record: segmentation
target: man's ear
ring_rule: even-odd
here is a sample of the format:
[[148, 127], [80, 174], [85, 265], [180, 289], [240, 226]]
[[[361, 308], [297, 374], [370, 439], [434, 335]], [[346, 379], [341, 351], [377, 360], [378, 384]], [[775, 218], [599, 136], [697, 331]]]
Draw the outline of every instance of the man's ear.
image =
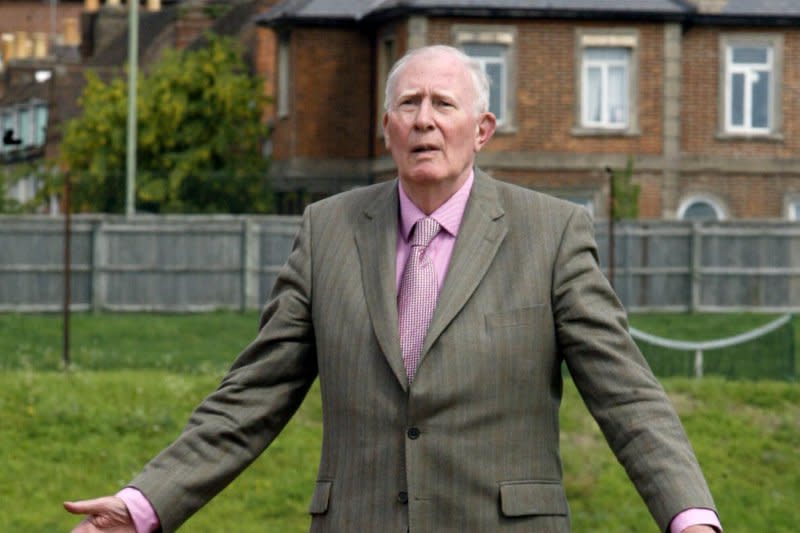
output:
[[386, 149], [390, 149], [390, 140], [388, 131], [387, 127], [388, 123], [388, 113], [383, 113], [382, 123], [384, 140]]
[[496, 117], [490, 112], [485, 112], [479, 117], [476, 129], [476, 134], [474, 144], [474, 151], [477, 152], [491, 139], [496, 129], [497, 124]]

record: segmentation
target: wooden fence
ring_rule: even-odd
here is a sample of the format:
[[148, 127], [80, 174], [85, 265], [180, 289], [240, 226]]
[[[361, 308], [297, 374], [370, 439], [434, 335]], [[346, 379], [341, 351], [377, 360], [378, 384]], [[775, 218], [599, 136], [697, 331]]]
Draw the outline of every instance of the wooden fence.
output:
[[[142, 216], [131, 219], [112, 217], [73, 216], [71, 239], [71, 303], [74, 310], [149, 311], [189, 312], [219, 309], [259, 309], [266, 299], [279, 269], [288, 255], [299, 223], [299, 217], [250, 217]], [[64, 271], [63, 259], [64, 225], [59, 219], [43, 217], [1, 217], [0, 222], [0, 311], [56, 311], [62, 307]]]
[[[71, 236], [71, 301], [73, 310], [194, 312], [218, 309], [259, 309], [267, 298], [277, 272], [287, 257], [299, 223], [299, 217], [269, 216], [138, 216], [133, 219], [108, 216], [74, 216]], [[769, 311], [800, 311], [800, 223], [734, 221], [696, 224], [675, 221], [635, 221], [615, 225], [614, 285], [628, 310]], [[21, 217], [0, 216], [0, 311], [44, 312], [62, 309], [64, 269], [63, 261], [64, 223], [60, 218], [31, 216]], [[598, 220], [596, 234], [603, 267], [608, 270], [608, 225]]]

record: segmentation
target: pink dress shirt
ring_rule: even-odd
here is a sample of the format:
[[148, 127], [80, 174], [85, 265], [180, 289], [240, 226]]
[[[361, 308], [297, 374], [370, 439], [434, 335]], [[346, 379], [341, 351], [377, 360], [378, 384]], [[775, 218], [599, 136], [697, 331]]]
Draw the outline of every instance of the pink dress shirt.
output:
[[[410, 250], [409, 235], [414, 225], [419, 219], [430, 216], [439, 222], [442, 229], [428, 246], [426, 253], [430, 255], [434, 265], [439, 291], [442, 287], [474, 179], [472, 171], [464, 185], [441, 206], [428, 216], [416, 206], [407, 195], [399, 181], [399, 206], [400, 218], [398, 226], [396, 269], [396, 285], [398, 289]], [[136, 527], [137, 533], [153, 533], [160, 525], [157, 515], [149, 502], [140, 491], [132, 487], [126, 487], [117, 494], [126, 504]], [[692, 525], [706, 524], [715, 527], [718, 531], [722, 531], [718, 517], [713, 511], [706, 509], [688, 509], [677, 515], [670, 524], [670, 533], [679, 533], [684, 529]]]

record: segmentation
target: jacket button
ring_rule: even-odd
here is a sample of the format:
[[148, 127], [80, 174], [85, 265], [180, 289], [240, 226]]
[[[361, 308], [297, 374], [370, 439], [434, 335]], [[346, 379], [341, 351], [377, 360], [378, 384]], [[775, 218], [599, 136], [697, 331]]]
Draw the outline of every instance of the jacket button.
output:
[[398, 494], [398, 501], [402, 504], [407, 504], [408, 502], [408, 495], [406, 491], [400, 491]]
[[416, 427], [410, 427], [407, 432], [407, 434], [408, 438], [414, 440], [420, 437], [420, 430]]

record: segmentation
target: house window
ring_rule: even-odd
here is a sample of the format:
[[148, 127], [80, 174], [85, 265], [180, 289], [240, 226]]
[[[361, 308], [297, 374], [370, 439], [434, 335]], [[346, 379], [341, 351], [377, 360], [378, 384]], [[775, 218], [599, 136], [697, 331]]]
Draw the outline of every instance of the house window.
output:
[[785, 204], [786, 206], [786, 216], [788, 220], [795, 221], [800, 221], [800, 198], [792, 197], [787, 200]]
[[700, 196], [693, 196], [685, 200], [679, 207], [677, 215], [678, 219], [682, 220], [697, 221], [712, 221], [725, 219], [725, 212], [720, 203], [715, 199], [702, 195]]
[[45, 144], [46, 138], [48, 119], [48, 109], [46, 105], [40, 104], [37, 104], [34, 109], [35, 116], [33, 142], [37, 146], [41, 146]]
[[480, 64], [490, 81], [489, 110], [497, 117], [498, 131], [509, 131], [514, 129], [515, 98], [515, 83], [516, 31], [514, 27], [483, 25], [476, 26], [468, 25], [458, 25], [453, 27], [453, 35], [455, 43], [463, 52], [474, 59]]
[[737, 34], [721, 37], [722, 76], [720, 76], [721, 112], [720, 127], [723, 135], [774, 135], [779, 131], [781, 122], [780, 101], [778, 97], [778, 89], [781, 85], [780, 74], [782, 66], [782, 36]]
[[727, 48], [726, 61], [727, 78], [726, 83], [726, 129], [731, 132], [762, 133], [770, 132], [771, 127], [771, 116], [774, 61], [772, 47], [747, 45], [740, 46], [732, 45]]
[[36, 104], [9, 108], [0, 115], [0, 128], [3, 140], [1, 148], [3, 152], [8, 152], [34, 146], [41, 146], [45, 144], [48, 115], [47, 105], [40, 103]]
[[499, 124], [504, 124], [506, 117], [507, 71], [507, 46], [500, 44], [476, 43], [467, 43], [462, 46], [464, 52], [471, 57], [479, 62], [490, 81], [489, 110], [495, 115]]
[[580, 30], [577, 35], [576, 78], [578, 82], [578, 102], [576, 116], [577, 126], [573, 133], [584, 134], [608, 133], [615, 134], [636, 134], [638, 129], [636, 92], [638, 33], [634, 30], [594, 30], [590, 31]]
[[630, 109], [629, 94], [630, 60], [631, 52], [629, 48], [617, 47], [586, 47], [583, 52], [582, 87], [582, 123], [583, 127], [604, 128], [627, 128]]
[[23, 108], [19, 110], [19, 126], [18, 137], [22, 142], [21, 147], [27, 147], [33, 144], [32, 133], [31, 113], [29, 108]]
[[11, 112], [4, 112], [0, 118], [2, 133], [3, 141], [0, 148], [4, 152], [12, 150], [15, 146], [11, 144], [7, 144], [8, 136], [17, 137], [17, 130], [14, 118]]
[[287, 117], [289, 113], [290, 81], [290, 43], [288, 34], [280, 34], [278, 40], [278, 63], [277, 67], [278, 75], [277, 113], [279, 118]]

